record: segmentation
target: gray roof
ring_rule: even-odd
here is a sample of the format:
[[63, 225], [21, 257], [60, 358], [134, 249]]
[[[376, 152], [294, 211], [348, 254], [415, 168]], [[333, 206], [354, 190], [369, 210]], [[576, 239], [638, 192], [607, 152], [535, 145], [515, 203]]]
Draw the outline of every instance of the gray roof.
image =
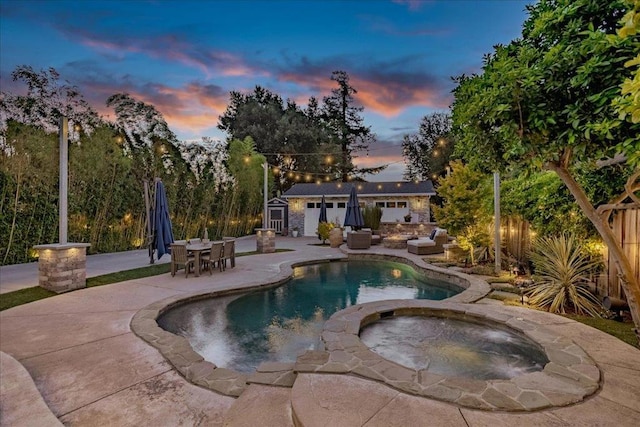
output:
[[355, 185], [358, 196], [398, 196], [402, 195], [407, 196], [431, 196], [436, 194], [431, 181], [414, 182], [353, 182], [346, 183], [340, 182], [322, 183], [318, 184], [314, 183], [298, 183], [282, 194], [282, 198], [291, 198], [320, 196], [324, 195], [328, 197], [335, 196], [343, 196], [348, 197], [351, 189]]

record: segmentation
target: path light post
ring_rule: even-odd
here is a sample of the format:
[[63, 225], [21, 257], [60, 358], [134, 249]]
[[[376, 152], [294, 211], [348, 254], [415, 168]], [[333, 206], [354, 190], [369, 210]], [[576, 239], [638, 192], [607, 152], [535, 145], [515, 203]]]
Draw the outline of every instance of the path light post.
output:
[[264, 170], [263, 196], [263, 200], [264, 204], [263, 209], [263, 217], [262, 228], [265, 229], [267, 228], [267, 220], [268, 206], [267, 208], [268, 200], [267, 194], [268, 190], [268, 163], [265, 161], [262, 166]]
[[262, 228], [256, 229], [256, 234], [257, 252], [262, 253], [271, 253], [275, 252], [275, 229], [271, 228], [268, 228], [267, 222], [268, 208], [268, 163], [265, 161], [262, 165], [264, 172], [263, 195], [263, 204], [264, 202]]
[[59, 243], [37, 245], [33, 247], [38, 253], [39, 285], [45, 289], [60, 293], [86, 287], [86, 249], [91, 245], [87, 243], [68, 243], [68, 236], [68, 120], [66, 116], [61, 116], [59, 124]]
[[59, 126], [59, 244], [65, 244], [68, 240], [68, 120], [66, 116], [61, 116]]

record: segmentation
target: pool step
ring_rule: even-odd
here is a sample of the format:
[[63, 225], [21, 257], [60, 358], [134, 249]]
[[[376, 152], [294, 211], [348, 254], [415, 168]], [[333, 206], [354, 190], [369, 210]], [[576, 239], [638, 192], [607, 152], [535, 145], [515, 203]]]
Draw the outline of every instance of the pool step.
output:
[[270, 386], [259, 384], [250, 384], [248, 387], [234, 403], [225, 415], [223, 425], [231, 427], [254, 427], [259, 424], [262, 427], [293, 427], [291, 404], [291, 388], [287, 387]]

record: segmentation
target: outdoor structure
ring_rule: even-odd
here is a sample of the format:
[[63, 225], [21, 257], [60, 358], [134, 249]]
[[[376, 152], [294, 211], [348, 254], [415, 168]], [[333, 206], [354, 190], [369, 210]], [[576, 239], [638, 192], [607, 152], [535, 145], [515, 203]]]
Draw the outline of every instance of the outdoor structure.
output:
[[58, 244], [50, 244], [38, 245], [34, 247], [38, 252], [39, 285], [43, 288], [58, 293], [66, 292], [86, 287], [86, 251], [90, 244], [84, 243], [60, 243]]
[[256, 249], [258, 253], [273, 253], [276, 251], [275, 230], [271, 228], [264, 229], [259, 227], [256, 231]]
[[86, 249], [92, 245], [85, 243], [71, 243], [67, 241], [68, 235], [68, 118], [61, 115], [59, 129], [59, 237], [59, 243], [38, 245], [34, 247], [38, 252], [39, 284], [42, 288], [59, 293], [70, 291], [86, 287]]
[[275, 230], [277, 234], [288, 235], [288, 202], [280, 198], [273, 198], [267, 201], [267, 227]]
[[316, 184], [312, 183], [302, 183], [294, 185], [280, 197], [288, 202], [288, 222], [289, 228], [298, 227], [304, 236], [315, 236], [317, 229], [322, 196], [325, 196], [328, 221], [341, 225], [345, 217], [347, 203], [351, 188], [355, 186], [361, 207], [369, 205], [382, 207], [382, 223], [393, 224], [405, 224], [405, 216], [410, 216], [410, 221], [406, 224], [428, 224], [431, 216], [430, 207], [430, 197], [436, 194], [431, 181], [417, 182], [359, 182], [347, 183], [337, 182]]

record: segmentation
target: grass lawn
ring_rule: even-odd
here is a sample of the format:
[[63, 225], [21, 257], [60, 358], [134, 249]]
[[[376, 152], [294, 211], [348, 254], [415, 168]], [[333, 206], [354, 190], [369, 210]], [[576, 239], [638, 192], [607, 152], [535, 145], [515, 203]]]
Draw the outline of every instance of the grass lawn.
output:
[[[99, 286], [158, 275], [170, 272], [170, 262], [163, 264], [159, 264], [93, 277], [86, 280], [86, 287], [92, 287]], [[38, 286], [28, 288], [6, 293], [0, 295], [0, 311], [24, 304], [55, 296], [58, 295], [56, 293], [42, 288]], [[237, 253], [235, 257], [239, 257], [258, 254], [257, 251]], [[289, 249], [276, 249], [276, 252], [285, 252], [290, 251]]]
[[633, 330], [634, 326], [633, 322], [623, 322], [609, 319], [572, 315], [564, 315], [566, 317], [592, 327], [609, 334], [637, 348], [638, 346], [637, 340]]

